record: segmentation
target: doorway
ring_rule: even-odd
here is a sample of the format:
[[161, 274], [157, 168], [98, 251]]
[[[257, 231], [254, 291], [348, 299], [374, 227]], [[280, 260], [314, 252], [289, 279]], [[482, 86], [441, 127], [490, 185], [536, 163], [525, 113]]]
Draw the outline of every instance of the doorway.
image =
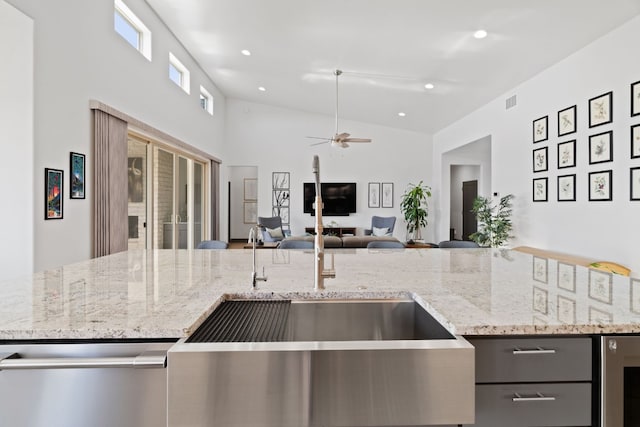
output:
[[228, 185], [229, 197], [228, 213], [229, 223], [229, 240], [234, 241], [247, 240], [249, 233], [251, 227], [256, 225], [258, 212], [258, 166], [229, 166], [229, 181]]
[[472, 180], [462, 182], [462, 240], [470, 240], [469, 236], [477, 231], [477, 219], [472, 210], [473, 208], [474, 202], [478, 195], [478, 180]]

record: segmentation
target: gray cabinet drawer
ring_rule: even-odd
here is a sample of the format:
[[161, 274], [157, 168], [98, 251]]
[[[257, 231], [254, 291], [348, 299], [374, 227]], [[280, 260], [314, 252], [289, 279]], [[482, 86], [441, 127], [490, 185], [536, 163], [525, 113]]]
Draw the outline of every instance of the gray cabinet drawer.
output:
[[591, 426], [591, 384], [587, 383], [559, 384], [514, 384], [476, 385], [476, 420], [475, 427], [517, 427], [540, 426]]
[[586, 381], [591, 381], [592, 375], [592, 340], [588, 338], [519, 338], [515, 339], [469, 338], [468, 341], [475, 347], [476, 361], [476, 383], [535, 382]]

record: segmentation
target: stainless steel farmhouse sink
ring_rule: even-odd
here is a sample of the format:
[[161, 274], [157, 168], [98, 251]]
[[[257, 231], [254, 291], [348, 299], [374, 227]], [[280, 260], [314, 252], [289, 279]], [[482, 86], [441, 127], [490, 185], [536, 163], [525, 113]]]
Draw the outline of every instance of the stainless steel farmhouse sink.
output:
[[412, 426], [474, 423], [474, 349], [467, 341], [450, 333], [413, 299], [372, 300], [224, 300], [192, 335], [173, 346], [168, 355], [168, 426], [318, 427], [323, 426]]

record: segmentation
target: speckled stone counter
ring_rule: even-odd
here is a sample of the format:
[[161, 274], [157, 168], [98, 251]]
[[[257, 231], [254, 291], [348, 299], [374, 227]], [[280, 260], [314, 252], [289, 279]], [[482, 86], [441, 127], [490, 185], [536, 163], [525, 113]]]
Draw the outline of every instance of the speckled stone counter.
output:
[[341, 249], [327, 252], [326, 261], [330, 265], [332, 256], [337, 278], [326, 280], [326, 289], [320, 293], [313, 290], [313, 253], [309, 251], [262, 250], [256, 252], [258, 268], [264, 266], [268, 281], [259, 283], [257, 290], [251, 290], [250, 277], [252, 254], [249, 249], [233, 250], [184, 250], [130, 251], [66, 266], [21, 279], [0, 282], [0, 340], [31, 339], [178, 338], [188, 335], [213, 309], [222, 299], [230, 297], [303, 298], [414, 298], [451, 331], [460, 335], [583, 334], [640, 333], [640, 280], [606, 273], [509, 250], [475, 249], [423, 249], [393, 250]]

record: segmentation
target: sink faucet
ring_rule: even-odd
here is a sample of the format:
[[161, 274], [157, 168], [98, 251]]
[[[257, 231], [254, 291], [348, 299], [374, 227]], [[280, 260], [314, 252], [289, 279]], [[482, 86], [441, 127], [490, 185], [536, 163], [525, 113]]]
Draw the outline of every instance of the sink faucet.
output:
[[264, 265], [263, 268], [262, 276], [258, 276], [256, 270], [256, 243], [258, 234], [258, 230], [259, 226], [257, 225], [252, 227], [251, 228], [249, 234], [249, 239], [252, 243], [252, 271], [251, 275], [252, 281], [252, 288], [256, 288], [257, 281], [267, 281], [267, 277], [264, 273]]
[[312, 171], [315, 177], [315, 188], [316, 192], [315, 205], [315, 214], [316, 218], [314, 246], [315, 257], [314, 280], [314, 287], [315, 291], [324, 289], [324, 278], [335, 278], [335, 270], [325, 270], [324, 265], [324, 242], [323, 235], [322, 214], [323, 202], [322, 204], [319, 166], [319, 157], [314, 154], [312, 166]]

